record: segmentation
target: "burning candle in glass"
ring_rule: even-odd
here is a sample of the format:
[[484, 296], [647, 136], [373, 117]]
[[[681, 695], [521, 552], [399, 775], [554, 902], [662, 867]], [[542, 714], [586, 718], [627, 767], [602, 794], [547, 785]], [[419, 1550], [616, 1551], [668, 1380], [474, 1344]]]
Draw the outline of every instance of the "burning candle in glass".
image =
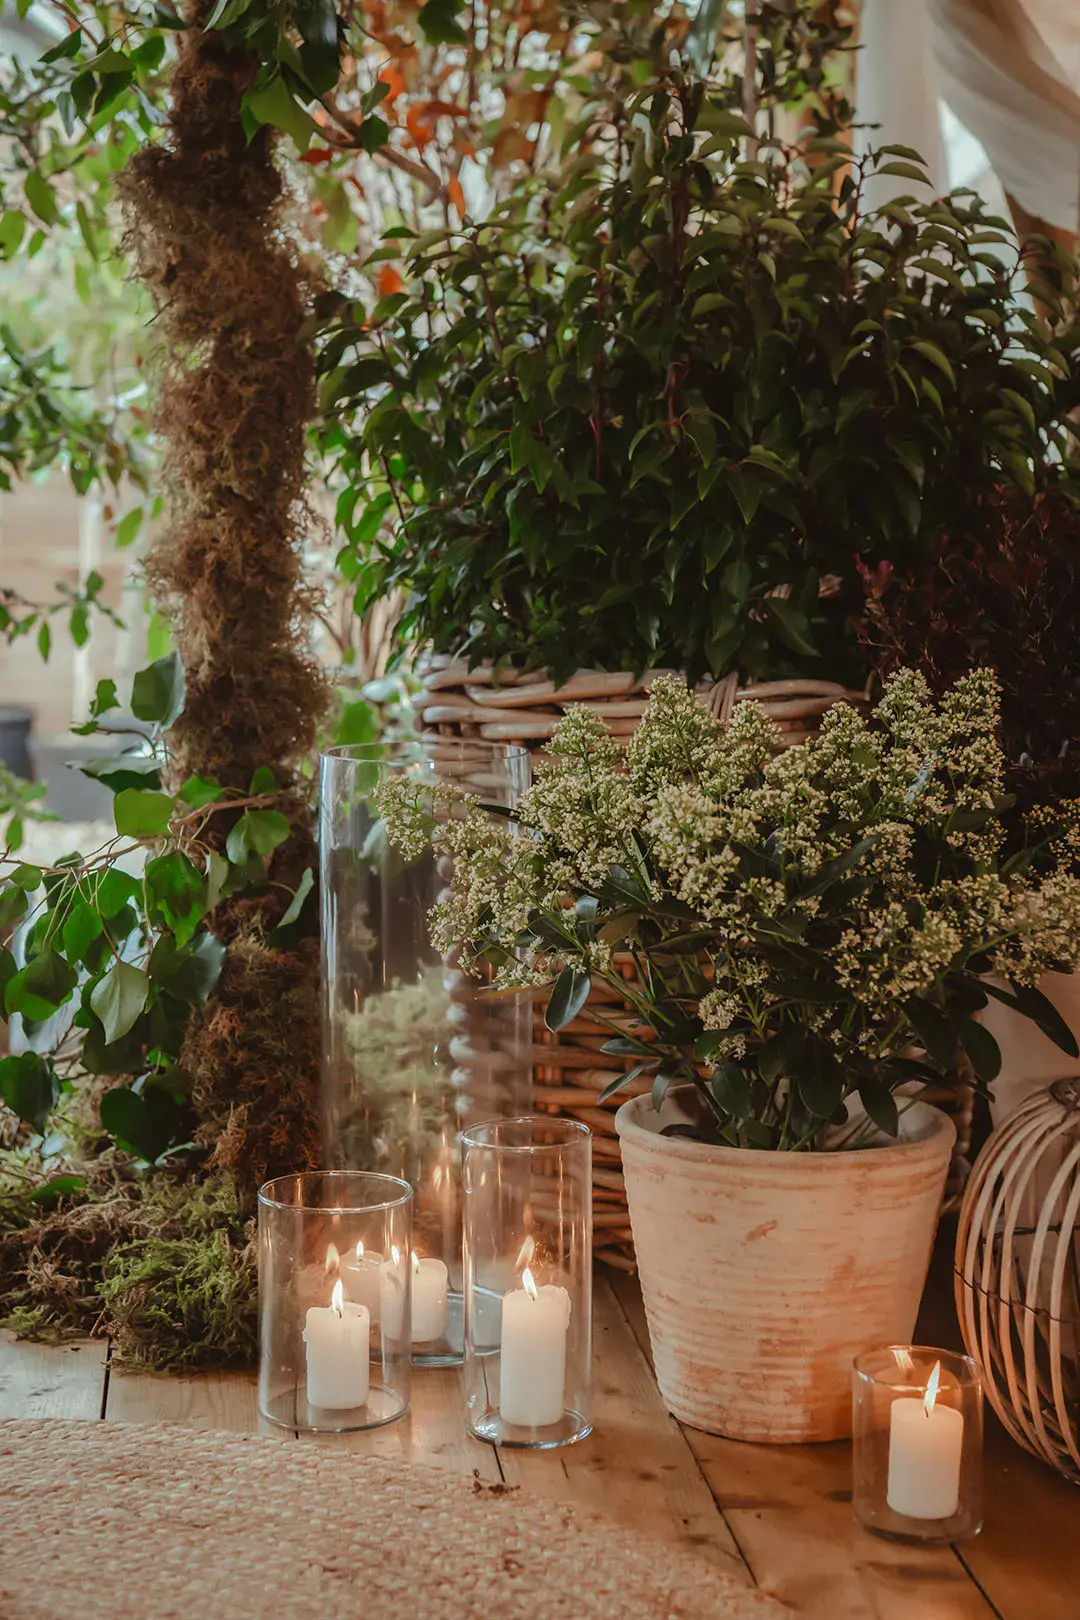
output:
[[894, 1512], [918, 1520], [946, 1520], [958, 1512], [961, 1464], [963, 1450], [964, 1418], [961, 1412], [938, 1402], [941, 1376], [941, 1362], [935, 1363], [922, 1397], [899, 1397], [891, 1405], [887, 1504]]
[[[448, 1269], [443, 1261], [432, 1258], [420, 1258], [414, 1251], [411, 1255], [412, 1277], [410, 1323], [411, 1343], [427, 1343], [440, 1338], [445, 1333], [447, 1312]], [[382, 1265], [380, 1276], [380, 1307], [383, 1330], [388, 1337], [396, 1338], [401, 1335], [403, 1294], [400, 1253], [394, 1247], [390, 1260]]]
[[369, 1394], [369, 1312], [365, 1307], [346, 1300], [340, 1278], [333, 1286], [330, 1307], [308, 1307], [303, 1337], [306, 1348], [306, 1384], [308, 1401], [312, 1407], [341, 1410], [364, 1406]]
[[558, 1423], [563, 1417], [567, 1335], [571, 1309], [568, 1290], [552, 1283], [538, 1287], [528, 1263], [533, 1257], [535, 1246], [531, 1238], [526, 1240], [519, 1258], [522, 1286], [503, 1296], [500, 1349], [500, 1412], [503, 1422], [521, 1427], [545, 1427]]
[[340, 1272], [348, 1299], [368, 1308], [373, 1325], [379, 1321], [380, 1293], [380, 1281], [384, 1260], [383, 1254], [373, 1251], [366, 1251], [363, 1240], [359, 1240], [340, 1263]]

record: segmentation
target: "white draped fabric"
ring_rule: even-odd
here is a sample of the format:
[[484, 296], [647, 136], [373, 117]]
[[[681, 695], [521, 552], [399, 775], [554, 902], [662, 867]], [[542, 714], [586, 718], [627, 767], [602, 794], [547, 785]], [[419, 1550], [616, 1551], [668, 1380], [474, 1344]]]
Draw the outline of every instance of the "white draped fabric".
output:
[[[862, 152], [886, 144], [906, 145], [920, 152], [926, 164], [934, 195], [948, 190], [948, 178], [941, 136], [937, 80], [929, 47], [925, 0], [863, 0], [859, 28], [860, 50], [856, 58], [857, 118], [881, 127], [856, 130], [856, 150]], [[876, 206], [899, 192], [912, 192], [912, 182], [886, 178], [871, 182], [867, 198]]]
[[889, 143], [910, 145], [924, 153], [936, 189], [948, 187], [938, 116], [938, 96], [982, 145], [1000, 186], [1026, 213], [1062, 231], [1076, 232], [1080, 226], [1080, 0], [863, 0], [859, 36], [863, 47], [857, 59], [857, 118], [882, 126], [859, 136], [861, 147]]
[[945, 101], [982, 144], [1002, 187], [1027, 213], [1059, 229], [1075, 233], [1080, 225], [1080, 0], [927, 0], [930, 48]]

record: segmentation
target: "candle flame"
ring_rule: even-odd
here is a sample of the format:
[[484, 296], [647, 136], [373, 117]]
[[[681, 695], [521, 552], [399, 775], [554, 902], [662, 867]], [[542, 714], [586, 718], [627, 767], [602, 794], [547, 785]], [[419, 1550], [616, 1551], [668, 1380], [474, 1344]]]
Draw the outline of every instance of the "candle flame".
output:
[[363, 1241], [359, 1239], [356, 1244], [355, 1251], [356, 1260], [359, 1262], [363, 1260], [365, 1251]]
[[324, 1265], [324, 1272], [328, 1275], [339, 1270], [340, 1266], [340, 1254], [334, 1242], [328, 1243]]
[[400, 1251], [396, 1245], [391, 1245], [391, 1254], [393, 1265], [396, 1269], [400, 1264]]
[[343, 1306], [344, 1298], [342, 1281], [339, 1279], [335, 1284], [332, 1291], [331, 1306], [340, 1318], [343, 1316]]
[[534, 1279], [530, 1270], [526, 1267], [523, 1272], [522, 1277], [522, 1281], [525, 1292], [531, 1299], [536, 1300], [538, 1297], [538, 1291]]
[[939, 1391], [941, 1372], [941, 1363], [937, 1360], [929, 1377], [923, 1401], [925, 1413], [928, 1419], [933, 1411]]
[[414, 1250], [411, 1255], [412, 1268], [414, 1275], [419, 1275], [421, 1267], [420, 1259]]
[[441, 1188], [443, 1175], [442, 1166], [436, 1166], [433, 1172], [433, 1187], [436, 1192]]
[[535, 1253], [536, 1247], [535, 1240], [531, 1235], [527, 1235], [520, 1249], [515, 1265], [518, 1270], [529, 1266]]

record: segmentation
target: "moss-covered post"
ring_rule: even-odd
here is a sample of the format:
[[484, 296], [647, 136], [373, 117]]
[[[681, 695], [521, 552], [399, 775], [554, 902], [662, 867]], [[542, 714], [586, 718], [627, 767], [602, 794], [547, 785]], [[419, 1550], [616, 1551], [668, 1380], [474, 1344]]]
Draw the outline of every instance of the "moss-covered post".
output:
[[[270, 767], [277, 782], [275, 807], [288, 817], [291, 835], [274, 853], [267, 886], [220, 901], [210, 922], [229, 950], [217, 991], [192, 1024], [183, 1054], [214, 1165], [235, 1169], [249, 1189], [270, 1172], [303, 1167], [318, 1156], [316, 1093], [319, 1055], [317, 943], [310, 938], [282, 948], [267, 938], [315, 855], [308, 763], [325, 697], [323, 678], [308, 648], [312, 602], [301, 571], [300, 542], [306, 525], [304, 430], [314, 407], [314, 355], [304, 327], [309, 295], [308, 277], [289, 229], [284, 185], [274, 159], [275, 132], [264, 127], [248, 138], [241, 105], [258, 69], [255, 57], [201, 27], [207, 0], [190, 0], [172, 90], [166, 140], [137, 154], [123, 178], [122, 192], [136, 267], [155, 299], [163, 351], [156, 423], [165, 442], [171, 521], [148, 559], [149, 582], [170, 614], [186, 674], [187, 705], [173, 732], [179, 776], [198, 772], [245, 793], [257, 768]], [[229, 818], [221, 816], [212, 836], [224, 848]]]

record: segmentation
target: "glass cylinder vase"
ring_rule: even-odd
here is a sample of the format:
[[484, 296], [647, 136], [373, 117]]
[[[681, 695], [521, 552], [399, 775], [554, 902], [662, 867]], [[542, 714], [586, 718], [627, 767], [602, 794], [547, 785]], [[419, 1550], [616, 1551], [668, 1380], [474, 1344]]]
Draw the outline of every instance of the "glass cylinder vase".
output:
[[408, 1328], [412, 1291], [412, 1188], [399, 1178], [367, 1173], [309, 1172], [281, 1177], [265, 1184], [259, 1191], [259, 1403], [261, 1416], [289, 1430], [336, 1433], [383, 1425], [409, 1412], [412, 1337]]
[[925, 1543], [955, 1542], [977, 1535], [982, 1525], [982, 1465], [983, 1425], [981, 1376], [977, 1363], [963, 1355], [930, 1347], [897, 1345], [868, 1349], [856, 1359], [853, 1369], [853, 1507], [856, 1520], [866, 1529], [899, 1541]]
[[529, 784], [528, 754], [520, 747], [427, 735], [392, 745], [375, 744], [332, 750], [321, 758], [320, 821], [323, 974], [324, 1092], [329, 1163], [400, 1176], [414, 1188], [413, 1356], [418, 1365], [459, 1363], [463, 1353], [461, 1232], [460, 1132], [469, 1122], [528, 1109], [531, 1096], [531, 1004], [528, 996], [492, 994], [488, 984], [462, 969], [456, 954], [442, 958], [430, 943], [430, 908], [445, 891], [450, 871], [429, 850], [409, 861], [387, 839], [376, 796], [388, 776], [405, 777], [421, 787], [449, 784], [494, 806], [510, 808]]
[[545, 1116], [486, 1122], [465, 1130], [462, 1137], [464, 1207], [465, 1379], [468, 1430], [478, 1439], [506, 1446], [549, 1448], [579, 1440], [591, 1430], [592, 1246], [591, 1135], [585, 1124]]

